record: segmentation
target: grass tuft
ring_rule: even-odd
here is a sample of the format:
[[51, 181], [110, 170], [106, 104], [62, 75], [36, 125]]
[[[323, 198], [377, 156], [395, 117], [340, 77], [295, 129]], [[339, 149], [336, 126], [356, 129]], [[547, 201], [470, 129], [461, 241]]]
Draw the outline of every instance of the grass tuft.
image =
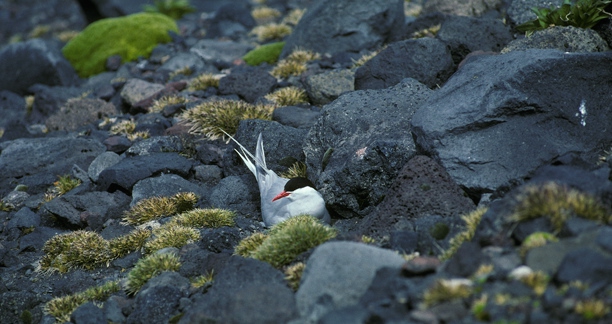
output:
[[284, 24], [270, 23], [265, 25], [257, 26], [250, 32], [258, 37], [258, 41], [263, 42], [274, 40], [281, 40], [292, 32], [292, 28], [288, 25]]
[[78, 230], [68, 233], [56, 235], [47, 241], [43, 247], [44, 254], [39, 263], [42, 270], [57, 270], [63, 273], [76, 268], [83, 268], [88, 270], [92, 270], [110, 261], [111, 257], [109, 251], [109, 244], [98, 232]]
[[299, 262], [286, 268], [284, 272], [285, 274], [285, 279], [288, 283], [291, 288], [295, 291], [298, 291], [301, 280], [302, 275], [305, 268], [306, 264], [302, 262]]
[[158, 275], [164, 271], [178, 271], [180, 267], [180, 262], [179, 257], [172, 253], [155, 253], [139, 260], [131, 271], [128, 273], [125, 290], [130, 295], [135, 295], [148, 280]]
[[74, 310], [84, 303], [92, 301], [104, 301], [114, 293], [119, 291], [121, 288], [118, 281], [110, 281], [102, 285], [93, 287], [81, 292], [66, 296], [53, 298], [53, 299], [46, 303], [43, 309], [45, 313], [55, 317], [56, 321], [62, 323], [70, 321], [70, 316]]
[[462, 216], [466, 226], [465, 230], [459, 233], [454, 237], [450, 239], [449, 243], [449, 247], [440, 257], [441, 260], [446, 260], [453, 256], [464, 242], [469, 241], [473, 238], [477, 227], [482, 217], [486, 212], [488, 208], [481, 207], [467, 214]]
[[309, 101], [308, 96], [304, 90], [294, 86], [286, 87], [276, 90], [276, 91], [265, 96], [265, 98], [272, 101], [279, 106], [288, 106], [306, 103], [310, 102]]
[[175, 216], [168, 224], [177, 225], [192, 228], [200, 228], [204, 227], [211, 228], [217, 228], [225, 226], [234, 226], [235, 222], [234, 219], [236, 215], [233, 211], [222, 209], [194, 209]]
[[254, 105], [241, 101], [223, 99], [223, 100], [205, 102], [190, 109], [183, 112], [180, 118], [185, 121], [188, 125], [191, 125], [190, 133], [204, 135], [210, 139], [226, 138], [225, 131], [231, 135], [236, 133], [240, 120], [253, 119], [271, 120], [272, 113], [275, 106], [267, 105]]
[[129, 210], [124, 213], [123, 221], [132, 225], [140, 225], [152, 220], [160, 219], [166, 216], [170, 216], [187, 211], [193, 208], [198, 199], [197, 195], [191, 192], [180, 192], [171, 197], [154, 197], [143, 199], [138, 202]]
[[215, 75], [211, 73], [204, 73], [190, 81], [188, 89], [192, 91], [205, 90], [210, 87], [219, 87], [219, 78]]
[[167, 224], [153, 230], [153, 238], [145, 243], [144, 248], [146, 255], [167, 247], [173, 247], [180, 248], [185, 245], [200, 240], [200, 232], [196, 229], [173, 224]]
[[153, 103], [149, 109], [149, 112], [157, 113], [162, 111], [165, 107], [174, 105], [183, 104], [187, 103], [188, 101], [186, 98], [175, 95], [171, 95], [167, 96], [164, 96], [158, 100], [154, 100]]
[[469, 297], [473, 291], [471, 281], [466, 279], [440, 279], [435, 282], [433, 286], [426, 290], [423, 296], [423, 301], [426, 306], [429, 307], [445, 302]]

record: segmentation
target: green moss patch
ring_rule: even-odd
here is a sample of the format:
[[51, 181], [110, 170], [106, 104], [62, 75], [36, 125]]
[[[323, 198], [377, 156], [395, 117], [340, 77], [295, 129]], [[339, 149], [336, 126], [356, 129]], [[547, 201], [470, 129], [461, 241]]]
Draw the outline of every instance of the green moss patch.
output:
[[91, 24], [64, 47], [62, 51], [64, 55], [71, 63], [81, 77], [88, 77], [104, 71], [106, 60], [112, 55], [120, 55], [124, 62], [135, 60], [138, 56], [148, 57], [154, 48], [160, 43], [168, 43], [171, 39], [169, 31], [179, 32], [174, 19], [159, 13], [139, 13], [123, 17], [102, 19]]
[[285, 44], [285, 42], [276, 42], [257, 47], [246, 54], [243, 58], [248, 65], [255, 66], [259, 65], [265, 62], [272, 64], [276, 63]]

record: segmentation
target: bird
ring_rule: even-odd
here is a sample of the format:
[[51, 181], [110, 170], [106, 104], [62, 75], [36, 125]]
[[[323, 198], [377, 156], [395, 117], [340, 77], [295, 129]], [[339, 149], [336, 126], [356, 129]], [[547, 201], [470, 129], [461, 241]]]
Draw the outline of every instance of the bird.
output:
[[322, 194], [316, 190], [314, 184], [306, 178], [302, 177], [297, 177], [289, 179], [278, 176], [275, 172], [267, 168], [263, 143], [262, 133], [259, 134], [256, 147], [255, 157], [241, 144], [237, 140], [227, 133], [226, 134], [241, 150], [235, 149], [235, 150], [249, 170], [253, 173], [257, 181], [260, 192], [262, 218], [265, 225], [270, 227], [282, 222], [292, 217], [305, 214], [310, 215], [328, 224], [332, 221], [326, 207]]

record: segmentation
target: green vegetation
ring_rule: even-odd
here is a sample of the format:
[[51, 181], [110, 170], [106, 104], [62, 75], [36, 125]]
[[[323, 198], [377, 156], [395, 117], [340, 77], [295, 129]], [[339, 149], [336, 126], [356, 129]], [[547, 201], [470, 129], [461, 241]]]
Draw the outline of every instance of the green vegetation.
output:
[[210, 87], [218, 87], [219, 85], [219, 80], [214, 74], [210, 73], [203, 73], [192, 80], [189, 84], [189, 90], [194, 91], [201, 90], [205, 90]]
[[536, 19], [520, 25], [515, 28], [518, 30], [524, 32], [529, 35], [535, 31], [544, 29], [555, 26], [571, 26], [588, 29], [593, 27], [599, 21], [606, 18], [612, 17], [612, 14], [605, 11], [606, 6], [612, 3], [612, 0], [578, 0], [574, 2], [570, 0], [564, 0], [562, 4], [559, 8], [552, 6], [549, 8], [531, 8], [537, 17]]
[[258, 41], [263, 42], [273, 40], [279, 40], [292, 33], [292, 28], [288, 25], [283, 23], [279, 24], [275, 23], [269, 23], [269, 24], [257, 26], [250, 32], [258, 37]]
[[106, 263], [111, 259], [110, 255], [109, 242], [104, 239], [100, 234], [90, 231], [84, 231], [80, 230], [64, 234], [57, 235], [48, 240], [43, 247], [44, 254], [40, 261], [40, 267], [44, 270], [58, 270], [61, 272], [66, 272], [75, 268], [82, 268], [90, 270], [94, 269]]
[[125, 291], [130, 295], [135, 295], [148, 280], [158, 275], [164, 271], [178, 271], [180, 267], [180, 262], [179, 257], [172, 253], [155, 253], [139, 260], [131, 271], [128, 273]]
[[299, 262], [286, 268], [285, 272], [284, 270], [285, 275], [285, 279], [290, 287], [295, 291], [296, 291], [300, 288], [299, 287], [301, 280], [302, 275], [305, 268], [306, 264], [302, 262]]
[[308, 96], [304, 90], [294, 86], [287, 87], [281, 88], [265, 96], [266, 99], [273, 101], [276, 105], [281, 106], [290, 106], [309, 102]]
[[106, 61], [110, 56], [117, 55], [121, 56], [123, 62], [132, 61], [141, 56], [147, 58], [158, 43], [166, 43], [172, 41], [168, 31], [178, 32], [178, 27], [173, 19], [163, 14], [155, 13], [138, 13], [123, 17], [102, 19], [91, 24], [64, 47], [62, 51], [64, 55], [73, 66], [79, 75], [85, 78], [103, 72], [105, 68]]
[[581, 315], [586, 320], [593, 320], [600, 319], [607, 315], [610, 311], [610, 307], [605, 301], [598, 299], [593, 298], [586, 300], [577, 302], [574, 308], [574, 312]]
[[307, 63], [310, 61], [315, 60], [320, 58], [320, 54], [310, 51], [298, 49], [294, 51], [284, 59], [279, 62], [276, 66], [270, 73], [274, 76], [278, 78], [286, 78], [290, 76], [297, 76], [306, 71], [307, 69]]
[[473, 291], [471, 281], [466, 279], [439, 279], [428, 289], [424, 292], [423, 299], [424, 304], [428, 307], [430, 307], [440, 303], [469, 297]]
[[191, 192], [180, 192], [171, 197], [154, 197], [143, 199], [138, 202], [129, 210], [124, 213], [123, 219], [126, 223], [134, 225], [140, 225], [152, 220], [156, 220], [164, 217], [171, 216], [190, 210], [193, 208], [198, 199], [197, 195]]
[[58, 323], [70, 322], [70, 316], [73, 311], [81, 305], [87, 302], [95, 302], [93, 301], [103, 302], [114, 293], [119, 291], [121, 288], [118, 281], [110, 281], [102, 285], [93, 287], [81, 292], [66, 296], [54, 298], [45, 304], [44, 308], [44, 312], [55, 317]]
[[307, 178], [307, 168], [306, 164], [300, 161], [298, 161], [293, 164], [289, 168], [286, 172], [279, 174], [281, 177], [288, 178], [302, 177]]
[[177, 225], [193, 228], [200, 228], [204, 227], [213, 228], [217, 228], [225, 226], [234, 226], [235, 224], [234, 218], [236, 216], [235, 212], [223, 209], [194, 209], [180, 214], [174, 217], [168, 224]]
[[200, 235], [199, 231], [195, 229], [174, 224], [165, 224], [165, 225], [153, 230], [153, 238], [144, 244], [145, 253], [149, 254], [151, 253], [167, 247], [173, 247], [180, 248], [185, 245], [196, 241], [200, 239]]
[[280, 55], [285, 44], [285, 42], [276, 42], [260, 46], [250, 51], [242, 57], [243, 59], [248, 65], [255, 66], [262, 64], [263, 62], [267, 62], [268, 64], [272, 64], [276, 63]]
[[149, 112], [162, 112], [165, 107], [170, 106], [187, 103], [188, 101], [186, 98], [175, 95], [167, 95], [169, 96], [164, 96], [161, 98], [153, 101], [153, 103], [149, 109]]
[[449, 243], [449, 247], [440, 257], [441, 260], [447, 260], [459, 249], [463, 242], [470, 241], [473, 237], [475, 233], [477, 227], [482, 217], [486, 213], [487, 209], [482, 207], [462, 216], [466, 226], [465, 230], [459, 233], [454, 237], [450, 239]]
[[335, 237], [337, 234], [336, 230], [329, 226], [322, 223], [314, 217], [307, 215], [300, 215], [291, 218], [272, 227], [267, 236], [260, 233], [256, 233], [242, 241], [236, 248], [236, 254], [253, 258], [270, 263], [273, 266], [279, 268], [292, 262], [298, 255], [327, 241]]
[[558, 241], [557, 237], [553, 234], [546, 232], [536, 232], [531, 234], [522, 242], [520, 250], [520, 254], [524, 257], [528, 251], [534, 248], [545, 245], [550, 242], [556, 242]]
[[143, 6], [144, 12], [149, 12], [160, 13], [165, 15], [174, 19], [180, 19], [184, 15], [195, 11], [195, 8], [190, 5], [189, 0], [155, 0], [153, 5], [147, 5]]
[[610, 223], [612, 220], [612, 212], [607, 208], [593, 196], [554, 182], [545, 182], [547, 183], [526, 186], [516, 198], [517, 204], [512, 215], [509, 216], [509, 220], [518, 222], [543, 217], [549, 218], [556, 232], [559, 232], [568, 218], [575, 216], [603, 223]]
[[195, 288], [199, 288], [212, 283], [214, 280], [214, 271], [211, 271], [203, 275], [201, 275], [191, 280], [191, 285]]
[[231, 135], [235, 134], [241, 120], [254, 119], [271, 120], [272, 113], [275, 107], [271, 105], [255, 105], [242, 101], [222, 99], [222, 100], [211, 101], [205, 102], [183, 112], [180, 117], [187, 124], [191, 126], [190, 133], [204, 135], [210, 139], [226, 138], [225, 132]]

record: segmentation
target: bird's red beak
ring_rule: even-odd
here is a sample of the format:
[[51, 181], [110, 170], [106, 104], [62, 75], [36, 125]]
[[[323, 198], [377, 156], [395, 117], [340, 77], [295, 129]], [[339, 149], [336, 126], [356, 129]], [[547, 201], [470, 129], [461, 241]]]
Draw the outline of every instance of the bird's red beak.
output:
[[290, 192], [284, 191], [283, 191], [280, 193], [272, 199], [272, 201], [276, 201], [276, 200], [286, 197], [290, 195]]

